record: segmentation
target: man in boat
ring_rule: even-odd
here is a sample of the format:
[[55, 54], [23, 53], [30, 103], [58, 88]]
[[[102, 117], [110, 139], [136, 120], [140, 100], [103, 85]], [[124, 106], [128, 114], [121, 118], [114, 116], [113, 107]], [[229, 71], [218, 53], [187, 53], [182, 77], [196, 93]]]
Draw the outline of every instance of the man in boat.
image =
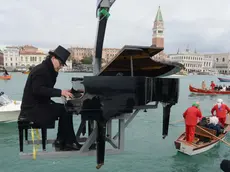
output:
[[54, 124], [52, 123], [59, 118], [59, 122], [58, 129], [57, 138], [54, 145], [57, 150], [79, 150], [82, 146], [77, 142], [73, 126], [72, 115], [68, 115], [63, 104], [56, 103], [50, 99], [53, 97], [59, 97], [63, 96], [67, 98], [72, 98], [73, 96], [70, 90], [63, 90], [55, 88], [54, 87], [59, 70], [63, 67], [70, 54], [70, 52], [61, 46], [58, 46], [54, 51], [50, 51], [46, 59], [40, 64], [34, 67], [31, 71], [29, 75], [25, 86], [22, 100], [21, 111], [19, 118], [24, 117], [33, 122], [45, 127], [50, 124]]
[[211, 86], [211, 90], [214, 90], [216, 85], [215, 85], [214, 81], [211, 81], [210, 88]]
[[207, 125], [205, 127], [215, 130], [216, 130], [216, 136], [219, 136], [222, 132], [223, 134], [223, 130], [224, 131], [222, 126], [219, 124], [219, 119], [215, 116], [211, 116], [213, 117], [208, 117], [207, 120]]
[[193, 103], [192, 106], [187, 109], [183, 114], [184, 120], [185, 118], [186, 130], [186, 141], [190, 143], [194, 140], [195, 130], [196, 126], [199, 120], [200, 121], [202, 118], [202, 114], [199, 108], [199, 102], [195, 102], [197, 103]]
[[222, 91], [226, 91], [227, 88], [224, 84], [221, 90]]
[[204, 80], [202, 82], [202, 89], [205, 90], [206, 88], [206, 84]]
[[220, 124], [221, 122], [222, 127], [226, 126], [225, 125], [226, 117], [227, 113], [230, 113], [230, 111], [229, 107], [225, 104], [224, 103], [222, 99], [217, 99], [217, 104], [213, 106], [212, 110], [211, 108], [211, 113], [214, 117], [214, 111], [216, 111], [216, 116], [218, 117]]
[[6, 69], [4, 67], [4, 73], [3, 74], [4, 76], [8, 76], [9, 75]]

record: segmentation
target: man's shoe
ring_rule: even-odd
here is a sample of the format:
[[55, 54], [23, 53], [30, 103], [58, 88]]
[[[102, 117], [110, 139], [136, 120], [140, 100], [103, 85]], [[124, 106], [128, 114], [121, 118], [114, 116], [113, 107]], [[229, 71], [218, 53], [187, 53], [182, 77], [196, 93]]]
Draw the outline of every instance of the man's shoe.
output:
[[65, 144], [64, 150], [67, 151], [73, 151], [80, 150], [82, 146], [82, 145], [74, 143], [70, 144]]
[[59, 140], [55, 140], [54, 144], [53, 142], [53, 148], [54, 146], [56, 151], [60, 151], [64, 149], [64, 142]]

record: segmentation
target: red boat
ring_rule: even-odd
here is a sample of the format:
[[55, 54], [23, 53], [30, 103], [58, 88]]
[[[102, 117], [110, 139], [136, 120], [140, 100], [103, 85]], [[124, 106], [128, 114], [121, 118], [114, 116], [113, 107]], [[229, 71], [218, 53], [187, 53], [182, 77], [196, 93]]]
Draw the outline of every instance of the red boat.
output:
[[189, 87], [190, 92], [202, 94], [230, 94], [230, 91], [225, 91], [211, 90], [206, 89], [208, 90], [206, 90], [198, 88], [192, 87], [190, 84]]

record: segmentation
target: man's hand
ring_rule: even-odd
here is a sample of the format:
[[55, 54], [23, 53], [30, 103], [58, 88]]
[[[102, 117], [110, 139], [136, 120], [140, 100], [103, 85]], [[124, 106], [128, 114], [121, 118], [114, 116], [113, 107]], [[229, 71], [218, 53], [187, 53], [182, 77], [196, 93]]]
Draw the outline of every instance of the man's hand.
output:
[[69, 91], [71, 90], [62, 90], [61, 95], [67, 98], [73, 98], [73, 94]]

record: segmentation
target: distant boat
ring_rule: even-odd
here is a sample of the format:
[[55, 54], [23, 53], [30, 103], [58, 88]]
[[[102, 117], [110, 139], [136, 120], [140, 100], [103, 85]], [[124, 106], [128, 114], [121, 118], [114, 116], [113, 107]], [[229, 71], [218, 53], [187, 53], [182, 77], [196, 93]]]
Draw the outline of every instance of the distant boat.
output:
[[25, 74], [29, 74], [31, 72], [29, 71], [24, 71], [21, 73]]
[[230, 78], [219, 78], [218, 76], [219, 81], [222, 82], [230, 82]]
[[10, 75], [2, 75], [1, 77], [0, 75], [0, 80], [10, 80], [12, 76]]
[[190, 92], [201, 94], [208, 94], [212, 95], [219, 94], [228, 94], [229, 96], [230, 92], [230, 91], [225, 91], [211, 90], [210, 89], [208, 90], [209, 89], [206, 90], [198, 88], [192, 87], [190, 84], [189, 87]]

